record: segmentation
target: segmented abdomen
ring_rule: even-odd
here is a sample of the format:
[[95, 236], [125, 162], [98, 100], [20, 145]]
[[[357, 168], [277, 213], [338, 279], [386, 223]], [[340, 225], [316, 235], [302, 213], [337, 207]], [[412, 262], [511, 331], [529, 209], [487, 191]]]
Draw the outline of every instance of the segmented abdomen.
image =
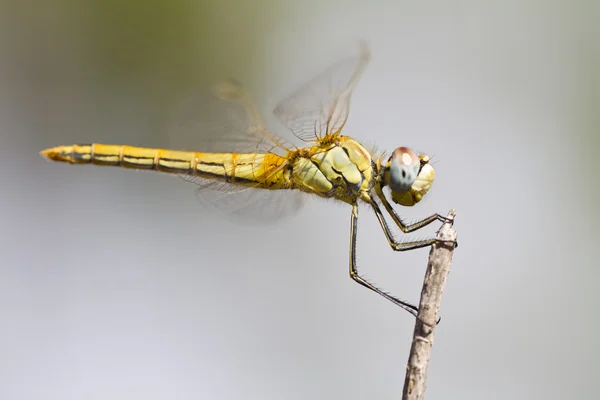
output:
[[214, 179], [242, 185], [257, 186], [273, 189], [285, 188], [289, 186], [289, 181], [285, 176], [285, 171], [286, 158], [273, 154], [247, 153], [208, 153], [149, 148], [121, 145], [85, 144], [83, 145], [60, 146], [42, 151], [41, 154], [54, 161], [67, 162], [74, 164], [88, 164], [152, 170], [168, 173], [196, 175], [207, 179]]

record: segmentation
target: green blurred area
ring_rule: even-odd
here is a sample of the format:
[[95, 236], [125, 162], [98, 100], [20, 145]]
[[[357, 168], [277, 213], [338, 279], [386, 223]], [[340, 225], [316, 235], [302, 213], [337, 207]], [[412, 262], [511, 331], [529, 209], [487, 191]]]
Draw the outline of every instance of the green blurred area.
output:
[[[0, 13], [0, 50], [10, 62], [4, 65], [11, 71], [3, 71], [0, 76], [18, 83], [17, 92], [23, 93], [25, 106], [35, 118], [33, 130], [40, 136], [52, 135], [57, 141], [66, 132], [95, 132], [83, 140], [118, 140], [118, 134], [103, 136], [104, 132], [117, 130], [120, 120], [138, 120], [142, 126], [133, 131], [145, 131], [143, 139], [149, 145], [166, 145], [164, 137], [171, 112], [184, 99], [217, 79], [234, 77], [249, 85], [258, 83], [264, 63], [263, 44], [265, 36], [279, 21], [275, 15], [281, 7], [279, 2], [271, 0], [251, 1], [146, 1], [90, 0], [82, 1], [60, 0], [52, 2], [24, 2], [4, 4]], [[123, 126], [121, 140], [129, 140], [127, 125]]]
[[264, 11], [277, 12], [279, 2], [272, 1], [198, 1], [178, 0], [168, 1], [77, 1], [61, 0], [50, 3], [26, 2], [8, 4], [3, 7], [3, 13], [7, 23], [19, 29], [21, 34], [12, 36], [13, 44], [40, 50], [39, 56], [44, 57], [44, 49], [52, 51], [62, 50], [79, 66], [112, 79], [135, 79], [152, 81], [158, 79], [181, 82], [198, 79], [198, 76], [214, 74], [227, 65], [234, 66], [243, 71], [254, 68], [252, 63], [260, 58], [260, 44], [269, 22], [274, 20]]

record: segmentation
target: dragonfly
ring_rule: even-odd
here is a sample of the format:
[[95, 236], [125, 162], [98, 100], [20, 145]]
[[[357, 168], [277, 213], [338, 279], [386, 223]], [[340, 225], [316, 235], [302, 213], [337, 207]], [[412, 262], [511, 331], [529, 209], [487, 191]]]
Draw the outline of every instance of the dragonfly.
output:
[[358, 272], [356, 258], [357, 227], [360, 203], [372, 208], [391, 248], [395, 251], [402, 252], [431, 246], [439, 240], [435, 238], [412, 241], [396, 241], [380, 205], [403, 233], [414, 232], [436, 221], [450, 222], [447, 218], [437, 213], [410, 224], [404, 222], [385, 195], [384, 188], [389, 188], [391, 201], [399, 206], [411, 207], [419, 203], [431, 188], [436, 174], [427, 154], [419, 154], [407, 147], [398, 147], [388, 155], [369, 150], [358, 141], [341, 133], [348, 119], [352, 95], [372, 55], [367, 44], [361, 42], [357, 54], [342, 59], [278, 103], [273, 112], [274, 116], [293, 133], [302, 145], [295, 145], [269, 130], [250, 95], [241, 84], [234, 80], [225, 80], [213, 85], [212, 95], [222, 109], [238, 111], [225, 113], [222, 119], [211, 125], [208, 121], [219, 113], [206, 112], [198, 127], [191, 123], [191, 133], [201, 136], [203, 129], [216, 131], [216, 135], [210, 136], [204, 151], [178, 150], [94, 143], [66, 145], [45, 149], [39, 153], [49, 160], [74, 164], [88, 164], [154, 171], [176, 175], [199, 186], [198, 192], [217, 206], [232, 198], [250, 199], [247, 194], [293, 191], [345, 203], [351, 208], [349, 262], [349, 274], [353, 280], [417, 317], [418, 307], [375, 286]]

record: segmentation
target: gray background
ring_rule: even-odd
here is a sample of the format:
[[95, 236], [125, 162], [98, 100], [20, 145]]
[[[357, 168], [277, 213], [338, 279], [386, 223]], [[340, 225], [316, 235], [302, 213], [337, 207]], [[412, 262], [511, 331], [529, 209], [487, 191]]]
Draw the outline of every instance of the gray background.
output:
[[[403, 213], [410, 219], [456, 208], [460, 243], [446, 290], [428, 381], [427, 399], [594, 399], [599, 388], [597, 231], [600, 68], [598, 2], [520, 1], [491, 2], [461, 1], [243, 1], [99, 2], [3, 2], [0, 11], [0, 295], [0, 399], [388, 399], [400, 397], [414, 319], [351, 281], [347, 274], [350, 207], [314, 200], [296, 216], [271, 224], [240, 224], [200, 207], [191, 186], [169, 176], [116, 169], [46, 163], [36, 152], [60, 144], [97, 142], [166, 147], [171, 140], [165, 128], [171, 110], [187, 89], [223, 76], [238, 77], [255, 94], [267, 116], [278, 100], [343, 55], [350, 54], [359, 38], [370, 42], [374, 57], [356, 92], [345, 133], [389, 151], [402, 144], [436, 156], [437, 179], [426, 201]], [[359, 261], [363, 271], [382, 287], [417, 302], [428, 250], [398, 255], [390, 250], [371, 212], [363, 211], [359, 231]]]

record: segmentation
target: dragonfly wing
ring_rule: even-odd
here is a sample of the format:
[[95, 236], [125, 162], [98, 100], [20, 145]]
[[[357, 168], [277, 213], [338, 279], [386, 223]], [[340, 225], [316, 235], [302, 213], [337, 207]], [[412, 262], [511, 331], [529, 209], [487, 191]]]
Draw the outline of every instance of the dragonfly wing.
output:
[[[260, 112], [243, 86], [234, 80], [224, 80], [212, 86], [210, 91], [202, 91], [192, 96], [176, 110], [169, 132], [170, 147], [185, 150], [207, 152], [264, 153], [272, 152], [283, 156], [292, 147], [286, 140], [267, 130]], [[246, 220], [254, 223], [272, 221], [295, 213], [301, 208], [305, 196], [295, 191], [274, 191], [230, 184], [230, 183], [197, 177], [192, 175], [180, 175], [181, 179], [197, 185], [196, 196], [205, 207], [219, 211], [239, 221]]]
[[241, 84], [234, 80], [224, 80], [211, 86], [209, 90], [202, 90], [191, 96], [177, 108], [173, 116], [169, 131], [169, 139], [171, 147], [183, 150], [210, 152], [264, 153], [269, 152], [287, 152], [292, 146], [286, 140], [271, 132], [266, 128], [261, 114], [247, 91]]
[[357, 55], [339, 61], [314, 79], [310, 81], [277, 105], [273, 112], [276, 117], [293, 132], [295, 136], [306, 142], [313, 142], [323, 138], [326, 134], [333, 135], [339, 134], [347, 120], [348, 116], [352, 92], [360, 79], [370, 59], [370, 51], [366, 43], [361, 43]]
[[181, 175], [181, 179], [198, 185], [196, 196], [199, 202], [207, 209], [216, 211], [235, 222], [250, 223], [271, 223], [293, 215], [302, 209], [307, 199], [307, 195], [301, 192], [288, 190], [269, 190], [232, 185], [228, 183], [210, 180], [188, 175]]

